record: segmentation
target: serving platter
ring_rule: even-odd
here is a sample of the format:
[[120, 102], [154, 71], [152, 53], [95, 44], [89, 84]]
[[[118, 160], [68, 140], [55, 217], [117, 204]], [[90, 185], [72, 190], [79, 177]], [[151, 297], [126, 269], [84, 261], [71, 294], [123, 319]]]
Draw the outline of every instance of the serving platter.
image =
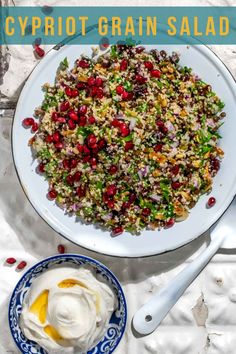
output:
[[131, 257], [147, 256], [157, 254], [177, 248], [191, 241], [203, 233], [218, 219], [228, 206], [234, 197], [236, 188], [236, 160], [235, 141], [236, 121], [235, 117], [236, 107], [236, 85], [234, 79], [224, 65], [209, 48], [202, 45], [189, 46], [190, 45], [154, 45], [144, 46], [150, 49], [164, 50], [170, 53], [174, 51], [180, 52], [180, 65], [190, 66], [199, 77], [211, 85], [216, 93], [225, 104], [224, 110], [226, 114], [225, 123], [220, 129], [221, 138], [220, 145], [225, 153], [221, 168], [214, 180], [213, 188], [210, 196], [214, 196], [217, 202], [213, 208], [207, 209], [206, 205], [209, 195], [202, 196], [185, 221], [175, 224], [172, 228], [159, 231], [145, 230], [138, 236], [125, 233], [117, 237], [111, 237], [109, 232], [100, 229], [93, 225], [82, 224], [73, 217], [64, 214], [63, 210], [47, 199], [48, 184], [42, 176], [36, 173], [37, 161], [33, 159], [31, 151], [28, 145], [28, 141], [32, 136], [29, 130], [22, 129], [22, 120], [33, 115], [35, 107], [40, 106], [44, 95], [40, 87], [46, 82], [53, 83], [59, 63], [67, 56], [71, 68], [75, 60], [83, 53], [91, 57], [92, 53], [91, 45], [69, 45], [63, 46], [58, 50], [53, 49], [47, 55], [37, 66], [28, 79], [21, 93], [16, 110], [12, 130], [12, 146], [15, 165], [22, 186], [32, 205], [43, 219], [56, 231], [71, 241], [86, 248], [102, 253], [116, 256]]

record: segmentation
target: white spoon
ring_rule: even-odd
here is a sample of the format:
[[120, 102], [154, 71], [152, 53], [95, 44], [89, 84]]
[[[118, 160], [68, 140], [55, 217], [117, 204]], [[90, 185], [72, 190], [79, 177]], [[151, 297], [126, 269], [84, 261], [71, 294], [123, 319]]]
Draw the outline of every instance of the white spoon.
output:
[[207, 264], [217, 251], [220, 248], [231, 249], [236, 248], [236, 197], [218, 222], [218, 223], [211, 228], [211, 241], [209, 245], [193, 262], [188, 265], [172, 280], [165, 286], [144, 305], [136, 312], [133, 318], [133, 327], [139, 334], [146, 335], [154, 331], [170, 310], [192, 282]]

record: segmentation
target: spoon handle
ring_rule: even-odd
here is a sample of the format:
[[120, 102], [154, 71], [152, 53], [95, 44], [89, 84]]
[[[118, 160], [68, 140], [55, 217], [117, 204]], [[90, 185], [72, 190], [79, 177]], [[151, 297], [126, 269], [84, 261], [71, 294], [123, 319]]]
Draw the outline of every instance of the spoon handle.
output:
[[136, 312], [133, 318], [133, 326], [136, 331], [141, 334], [146, 335], [154, 331], [167, 314], [175, 304], [188, 287], [210, 260], [214, 255], [220, 247], [225, 237], [215, 237], [211, 242], [209, 246], [192, 262], [188, 265], [173, 279], [165, 286], [155, 295], [143, 306]]

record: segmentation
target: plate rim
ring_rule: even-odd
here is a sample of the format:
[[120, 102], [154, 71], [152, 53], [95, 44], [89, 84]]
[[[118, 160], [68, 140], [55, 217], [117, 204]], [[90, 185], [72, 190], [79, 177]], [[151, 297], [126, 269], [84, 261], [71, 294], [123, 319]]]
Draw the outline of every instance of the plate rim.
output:
[[[13, 139], [14, 123], [16, 118], [17, 108], [23, 91], [28, 81], [33, 73], [43, 61], [45, 58], [49, 58], [49, 56], [56, 55], [59, 50], [64, 48], [68, 46], [74, 46], [76, 45], [65, 44], [57, 45], [53, 47], [48, 51], [46, 55], [31, 71], [23, 85], [21, 91], [17, 100], [14, 115], [12, 120], [11, 131], [11, 150], [13, 162], [17, 176], [24, 193], [29, 201], [33, 208], [43, 221], [47, 223], [55, 232], [70, 242], [86, 250], [92, 251], [103, 255], [107, 255], [112, 257], [123, 258], [145, 258], [163, 254], [176, 250], [184, 246], [189, 244], [196, 239], [200, 237], [212, 227], [228, 208], [234, 198], [236, 194], [236, 182], [235, 185], [235, 190], [231, 192], [227, 199], [226, 199], [224, 207], [219, 208], [218, 212], [212, 218], [209, 228], [205, 229], [204, 226], [199, 233], [194, 236], [186, 242], [185, 241], [181, 242], [177, 245], [170, 246], [162, 251], [156, 251], [145, 253], [140, 253], [132, 255], [127, 254], [123, 255], [115, 252], [103, 252], [92, 245], [92, 244], [88, 247], [77, 242], [73, 240], [69, 237], [60, 232], [60, 231], [53, 222], [37, 209], [37, 207], [29, 197], [27, 192], [24, 187], [23, 182], [21, 179], [14, 156], [14, 148]], [[204, 52], [209, 51], [219, 62], [233, 80], [236, 86], [236, 79], [226, 65], [220, 58], [209, 46], [202, 43], [199, 40], [198, 43], [193, 45], [187, 45], [186, 43], [178, 44], [178, 46], [199, 47], [200, 51]], [[87, 47], [88, 46], [92, 47], [88, 43]]]

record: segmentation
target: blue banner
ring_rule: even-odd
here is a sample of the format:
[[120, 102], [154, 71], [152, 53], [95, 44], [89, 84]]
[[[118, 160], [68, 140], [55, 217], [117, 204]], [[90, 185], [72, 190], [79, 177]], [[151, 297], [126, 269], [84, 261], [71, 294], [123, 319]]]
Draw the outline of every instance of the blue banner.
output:
[[45, 44], [57, 44], [61, 42], [73, 44], [97, 44], [103, 41], [112, 44], [122, 41], [136, 44], [140, 43], [149, 44], [236, 44], [236, 7], [55, 7], [46, 6], [42, 7], [1, 7], [0, 27], [0, 44], [32, 44], [39, 41]]

